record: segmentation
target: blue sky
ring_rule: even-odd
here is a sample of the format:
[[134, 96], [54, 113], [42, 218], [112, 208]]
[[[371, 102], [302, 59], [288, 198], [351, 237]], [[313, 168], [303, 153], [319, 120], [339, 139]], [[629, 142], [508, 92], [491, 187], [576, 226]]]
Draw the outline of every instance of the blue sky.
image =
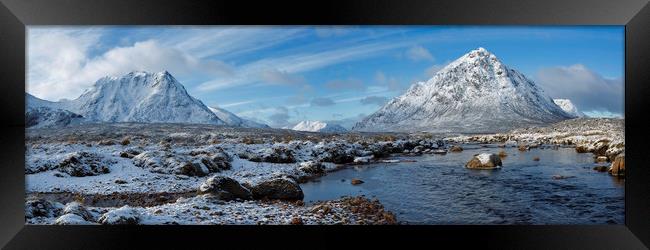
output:
[[497, 56], [503, 63], [522, 72], [541, 86], [553, 98], [570, 98], [579, 109], [593, 116], [623, 116], [624, 27], [620, 26], [407, 26], [113, 26], [29, 26], [28, 31], [28, 75], [27, 92], [48, 100], [74, 99], [103, 75], [122, 75], [133, 70], [157, 71], [168, 70], [185, 86], [189, 93], [209, 106], [220, 106], [241, 116], [279, 127], [290, 125], [303, 120], [320, 120], [340, 123], [348, 127], [356, 120], [375, 111], [389, 99], [402, 93], [414, 82], [427, 80], [440, 68], [473, 49], [483, 47]]

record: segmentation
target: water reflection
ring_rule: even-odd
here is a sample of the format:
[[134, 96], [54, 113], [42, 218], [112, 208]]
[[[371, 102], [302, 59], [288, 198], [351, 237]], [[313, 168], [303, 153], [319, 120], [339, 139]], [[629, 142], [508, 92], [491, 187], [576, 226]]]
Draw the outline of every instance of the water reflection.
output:
[[[306, 183], [302, 185], [306, 201], [331, 200], [346, 195], [358, 195], [375, 196], [390, 210], [397, 214], [399, 220], [415, 224], [589, 224], [624, 223], [624, 180], [593, 170], [594, 163], [591, 154], [577, 154], [573, 149], [561, 148], [557, 150], [547, 149], [537, 149], [521, 152], [514, 148], [476, 147], [457, 153], [402, 158], [418, 161], [410, 162], [378, 164], [371, 166], [357, 166], [331, 173], [321, 178], [319, 182]], [[503, 161], [503, 167], [498, 170], [472, 170], [462, 167], [475, 153], [486, 152], [497, 153], [504, 149], [508, 155]], [[365, 183], [358, 185], [350, 185], [351, 178], [362, 179]]]

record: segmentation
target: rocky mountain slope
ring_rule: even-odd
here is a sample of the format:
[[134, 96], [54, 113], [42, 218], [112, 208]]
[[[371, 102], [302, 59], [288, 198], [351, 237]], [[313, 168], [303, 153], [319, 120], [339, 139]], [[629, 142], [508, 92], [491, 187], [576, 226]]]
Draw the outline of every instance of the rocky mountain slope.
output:
[[519, 72], [506, 66], [493, 54], [481, 47], [462, 56], [442, 69], [426, 82], [419, 82], [411, 86], [404, 94], [393, 99], [376, 112], [365, 118], [352, 128], [357, 131], [393, 131], [410, 132], [419, 131], [475, 133], [506, 131], [518, 127], [547, 124], [573, 118], [573, 116], [565, 112], [538, 86]]

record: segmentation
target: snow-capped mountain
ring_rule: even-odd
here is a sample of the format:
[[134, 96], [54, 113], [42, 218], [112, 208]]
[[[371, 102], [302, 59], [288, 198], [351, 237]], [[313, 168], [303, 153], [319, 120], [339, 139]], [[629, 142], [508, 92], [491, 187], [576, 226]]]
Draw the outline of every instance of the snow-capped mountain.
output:
[[577, 109], [577, 107], [568, 99], [553, 99], [554, 103], [564, 110], [567, 113], [576, 118], [582, 117], [586, 117], [586, 115]]
[[329, 124], [324, 122], [318, 121], [302, 121], [296, 125], [292, 128], [290, 129], [300, 131], [317, 132], [321, 132], [338, 133], [347, 132], [347, 130], [343, 127], [337, 124]]
[[233, 113], [221, 108], [217, 107], [208, 107], [220, 120], [224, 121], [227, 125], [231, 126], [251, 128], [269, 128], [269, 126], [265, 124], [260, 123], [245, 119], [239, 117]]
[[462, 56], [442, 69], [426, 82], [419, 82], [411, 86], [404, 94], [393, 99], [379, 110], [356, 124], [352, 129], [359, 131], [419, 131], [471, 133], [504, 131], [517, 127], [550, 123], [572, 118], [572, 116], [564, 111], [538, 86], [519, 72], [506, 66], [494, 55], [481, 47]]
[[83, 116], [87, 122], [135, 122], [158, 123], [194, 123], [222, 125], [226, 124], [221, 120], [203, 103], [189, 95], [183, 86], [168, 72], [164, 71], [159, 73], [137, 72], [132, 72], [119, 77], [112, 76], [99, 79], [92, 88], [88, 89], [79, 97], [73, 100], [67, 100], [56, 102], [45, 101], [34, 97], [27, 101], [28, 107], [48, 107], [52, 109], [62, 109]]

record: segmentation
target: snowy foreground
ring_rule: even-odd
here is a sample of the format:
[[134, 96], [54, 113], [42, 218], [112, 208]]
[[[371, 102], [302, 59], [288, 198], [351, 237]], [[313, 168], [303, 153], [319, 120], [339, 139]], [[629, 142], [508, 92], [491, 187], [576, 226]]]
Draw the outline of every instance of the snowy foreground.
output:
[[236, 128], [210, 125], [121, 123], [115, 124], [89, 124], [57, 129], [28, 129], [26, 135], [26, 220], [28, 224], [395, 224], [398, 219], [389, 211], [385, 211], [379, 201], [358, 197], [350, 197], [308, 205], [302, 202], [303, 194], [298, 184], [350, 165], [378, 162], [396, 162], [390, 156], [405, 155], [438, 154], [453, 150], [454, 144], [477, 142], [532, 146], [536, 144], [558, 144], [589, 147], [591, 151], [602, 150], [603, 141], [608, 141], [606, 151], [618, 154], [624, 151], [623, 120], [587, 119], [574, 119], [543, 128], [520, 129], [506, 134], [469, 136], [391, 133], [316, 133], [274, 129]]

